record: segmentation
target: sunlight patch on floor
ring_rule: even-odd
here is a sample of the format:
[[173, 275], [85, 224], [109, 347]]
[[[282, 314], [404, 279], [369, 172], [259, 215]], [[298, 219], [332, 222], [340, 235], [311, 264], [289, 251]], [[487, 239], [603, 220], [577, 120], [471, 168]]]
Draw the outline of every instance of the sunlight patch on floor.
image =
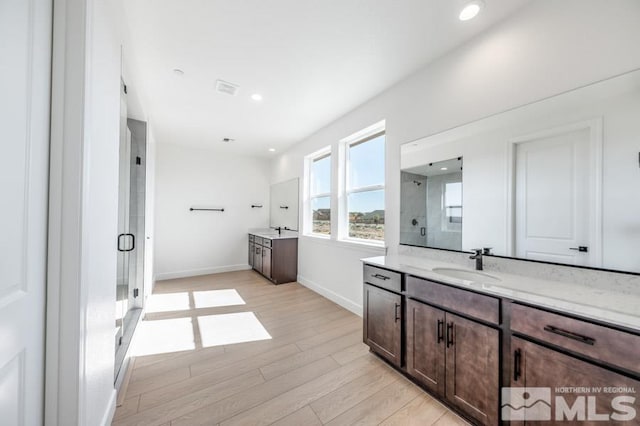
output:
[[148, 301], [145, 309], [147, 313], [156, 313], [189, 310], [190, 308], [189, 292], [181, 292], [179, 293], [153, 294]]
[[272, 339], [270, 335], [260, 322], [253, 312], [242, 312], [229, 314], [202, 316], [198, 316], [198, 323], [203, 347], [208, 347], [247, 342]]
[[238, 305], [245, 305], [246, 303], [235, 289], [221, 289], [223, 290], [200, 291], [194, 291], [193, 294], [195, 304], [195, 308], [208, 308], [229, 306]]
[[146, 320], [139, 324], [136, 334], [136, 345], [134, 349], [134, 355], [139, 356], [183, 351], [190, 350], [194, 350], [196, 346], [191, 318], [178, 318], [176, 319], [154, 320], [152, 321]]

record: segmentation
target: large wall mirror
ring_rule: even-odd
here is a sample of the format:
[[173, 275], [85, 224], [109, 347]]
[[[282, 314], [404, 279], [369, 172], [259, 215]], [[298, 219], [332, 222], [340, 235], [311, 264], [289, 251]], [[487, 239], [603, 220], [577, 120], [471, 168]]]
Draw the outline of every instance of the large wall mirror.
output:
[[285, 229], [298, 231], [299, 189], [299, 180], [296, 178], [287, 181], [271, 185], [270, 190], [270, 226], [274, 228], [279, 227]]
[[401, 244], [453, 250], [470, 251], [475, 248], [491, 247], [494, 255], [524, 259], [640, 273], [640, 70], [623, 75], [515, 109], [403, 145], [401, 149]]

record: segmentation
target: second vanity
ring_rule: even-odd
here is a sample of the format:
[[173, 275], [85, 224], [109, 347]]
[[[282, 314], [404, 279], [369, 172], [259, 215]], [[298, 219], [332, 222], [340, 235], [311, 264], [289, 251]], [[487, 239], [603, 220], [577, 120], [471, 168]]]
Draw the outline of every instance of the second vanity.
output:
[[248, 236], [248, 262], [251, 267], [275, 284], [287, 283], [296, 281], [297, 277], [297, 265], [298, 237], [296, 232], [291, 231], [257, 230], [252, 230]]
[[[549, 421], [543, 424], [554, 424], [557, 414], [571, 418], [598, 422], [620, 420], [622, 424], [640, 424], [640, 348], [640, 296], [605, 292], [598, 288], [546, 281], [527, 277], [500, 273], [467, 271], [455, 265], [402, 255], [363, 259], [364, 299], [364, 341], [373, 351], [430, 393], [476, 424], [532, 424], [517, 419], [522, 407], [536, 401], [527, 401], [529, 394], [505, 393], [504, 388], [549, 388]], [[557, 424], [568, 424], [565, 420], [557, 420]], [[550, 396], [561, 396], [561, 402]], [[504, 422], [511, 415], [512, 422]]]

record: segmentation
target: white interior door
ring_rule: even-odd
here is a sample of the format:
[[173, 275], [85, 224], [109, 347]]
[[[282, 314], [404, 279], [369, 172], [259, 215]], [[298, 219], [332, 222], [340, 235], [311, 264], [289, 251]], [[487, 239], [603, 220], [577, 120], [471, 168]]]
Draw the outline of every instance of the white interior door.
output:
[[41, 425], [43, 421], [44, 397], [44, 366], [47, 217], [51, 39], [51, 27], [52, 13], [50, 0], [0, 0], [0, 113], [0, 194], [2, 201], [0, 213], [0, 423], [4, 425]]
[[580, 265], [592, 265], [593, 241], [593, 195], [592, 187], [593, 178], [590, 128], [575, 129], [555, 132], [516, 144], [516, 200], [515, 207], [516, 229], [515, 248], [517, 257], [543, 261]]

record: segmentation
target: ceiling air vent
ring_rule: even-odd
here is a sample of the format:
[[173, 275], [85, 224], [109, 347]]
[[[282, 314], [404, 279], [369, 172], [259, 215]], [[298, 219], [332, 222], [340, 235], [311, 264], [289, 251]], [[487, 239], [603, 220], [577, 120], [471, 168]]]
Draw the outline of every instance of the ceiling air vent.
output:
[[239, 86], [232, 83], [221, 80], [217, 80], [216, 83], [216, 91], [220, 93], [223, 93], [235, 96], [239, 87]]

